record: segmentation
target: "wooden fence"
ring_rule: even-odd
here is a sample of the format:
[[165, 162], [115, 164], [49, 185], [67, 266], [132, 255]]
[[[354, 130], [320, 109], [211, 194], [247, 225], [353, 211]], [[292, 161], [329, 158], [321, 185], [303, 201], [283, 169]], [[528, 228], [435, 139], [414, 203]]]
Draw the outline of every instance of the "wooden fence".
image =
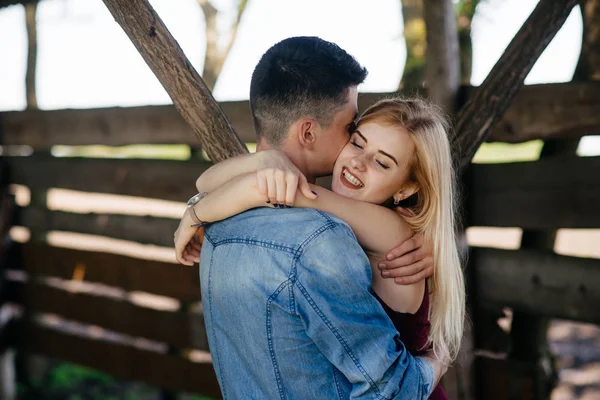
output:
[[[0, 342], [5, 346], [18, 345], [19, 351], [50, 356], [95, 368], [125, 380], [141, 381], [161, 388], [220, 396], [211, 363], [191, 361], [190, 350], [208, 351], [201, 308], [188, 306], [201, 300], [198, 269], [121, 255], [49, 246], [45, 239], [48, 231], [62, 231], [99, 235], [141, 243], [171, 247], [178, 220], [163, 217], [109, 214], [81, 214], [47, 209], [45, 192], [52, 188], [181, 201], [193, 194], [193, 181], [209, 164], [199, 161], [68, 158], [52, 157], [48, 151], [55, 145], [109, 145], [182, 143], [196, 145], [195, 136], [171, 106], [77, 110], [0, 112], [0, 128], [2, 145], [28, 145], [34, 149], [30, 157], [4, 156], [2, 160], [3, 188], [12, 183], [29, 187], [32, 201], [25, 207], [15, 206], [10, 222], [31, 229], [31, 240], [24, 243], [4, 242], [1, 267], [7, 273], [2, 285], [2, 301], [24, 305], [24, 314], [17, 322], [6, 325]], [[465, 180], [465, 209], [469, 226], [500, 226], [539, 230], [566, 228], [600, 228], [600, 157], [579, 158], [574, 156], [519, 163], [471, 166]], [[600, 292], [595, 290], [600, 279], [600, 260], [561, 256], [548, 251], [472, 248], [468, 273], [470, 299], [474, 310], [508, 307], [537, 315], [600, 323]], [[600, 133], [600, 82], [526, 86], [494, 130], [492, 140], [514, 142]], [[49, 277], [69, 281], [76, 279], [118, 288], [127, 293], [140, 291], [173, 298], [181, 305], [175, 311], [159, 310], [135, 304], [126, 297], [114, 298], [54, 285]], [[90, 334], [76, 334], [41, 323], [37, 313], [57, 315], [64, 319], [116, 332], [132, 340], [108, 341]], [[254, 142], [247, 101], [220, 104], [243, 140]], [[495, 321], [475, 320], [475, 350], [506, 351], [497, 335]], [[505, 374], [477, 374], [478, 384], [501, 388]], [[508, 370], [507, 361], [480, 357], [479, 370]], [[361, 109], [382, 95], [364, 93], [360, 100]], [[143, 338], [161, 345], [156, 348], [140, 347], [134, 338]], [[464, 87], [467, 97], [473, 89]], [[2, 206], [6, 213], [8, 200]]]

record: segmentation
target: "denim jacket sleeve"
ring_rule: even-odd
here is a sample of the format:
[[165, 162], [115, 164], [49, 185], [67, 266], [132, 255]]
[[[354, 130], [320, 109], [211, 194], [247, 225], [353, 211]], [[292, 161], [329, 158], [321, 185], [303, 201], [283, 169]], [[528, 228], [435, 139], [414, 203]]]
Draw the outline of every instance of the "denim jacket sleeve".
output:
[[334, 223], [330, 228], [322, 232], [307, 244], [296, 263], [295, 298], [296, 310], [304, 322], [308, 335], [324, 355], [348, 380], [352, 386], [351, 399], [427, 399], [433, 384], [433, 369], [427, 361], [412, 357], [404, 347], [396, 330], [381, 306], [371, 293], [371, 273], [369, 261], [349, 228], [342, 223]]

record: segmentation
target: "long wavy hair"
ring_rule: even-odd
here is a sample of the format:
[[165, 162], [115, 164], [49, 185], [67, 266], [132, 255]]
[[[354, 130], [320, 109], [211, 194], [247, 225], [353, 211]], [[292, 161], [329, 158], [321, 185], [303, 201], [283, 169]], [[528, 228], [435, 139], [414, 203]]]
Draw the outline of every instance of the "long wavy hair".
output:
[[454, 360], [458, 353], [463, 335], [465, 312], [465, 287], [456, 238], [456, 179], [453, 166], [448, 135], [450, 128], [448, 121], [441, 109], [430, 102], [420, 98], [404, 98], [397, 97], [381, 100], [367, 109], [360, 118], [358, 124], [370, 122], [403, 128], [409, 132], [415, 146], [409, 179], [417, 184], [419, 189], [412, 199], [412, 208], [413, 216], [404, 218], [414, 231], [422, 233], [427, 241], [433, 246], [434, 272], [428, 283], [430, 294], [430, 323], [429, 342], [437, 358], [441, 360]]

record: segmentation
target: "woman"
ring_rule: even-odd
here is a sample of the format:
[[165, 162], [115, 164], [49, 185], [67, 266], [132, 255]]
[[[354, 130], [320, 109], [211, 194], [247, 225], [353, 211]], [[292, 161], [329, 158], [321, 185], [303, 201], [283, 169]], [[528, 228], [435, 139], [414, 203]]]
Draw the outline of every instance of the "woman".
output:
[[[454, 233], [454, 181], [447, 130], [447, 123], [439, 109], [424, 100], [395, 98], [380, 101], [365, 111], [347, 144], [341, 152], [334, 167], [331, 191], [312, 185], [316, 197], [303, 190], [296, 193], [294, 206], [315, 208], [335, 215], [349, 224], [371, 261], [373, 289], [394, 321], [408, 350], [416, 355], [431, 347], [439, 360], [452, 361], [458, 352], [462, 335], [465, 304], [464, 283]], [[282, 158], [280, 153], [271, 150], [228, 160], [211, 168], [197, 182], [198, 188], [210, 193], [192, 209], [200, 220], [214, 222], [258, 206], [282, 207], [291, 205], [289, 193], [297, 191], [297, 182], [287, 186], [280, 180], [269, 180], [265, 190], [263, 180], [257, 180], [256, 174], [261, 158]], [[377, 260], [381, 260], [389, 249], [407, 239], [415, 232], [422, 233], [433, 247], [435, 271], [428, 281], [405, 286], [396, 285], [392, 280], [382, 278], [377, 267]], [[184, 237], [183, 242], [187, 243], [196, 230], [186, 212], [176, 236]], [[412, 216], [402, 218], [391, 208], [408, 198], [412, 205]], [[432, 395], [431, 399], [446, 399], [444, 392], [438, 386]], [[269, 201], [262, 193], [269, 191]]]

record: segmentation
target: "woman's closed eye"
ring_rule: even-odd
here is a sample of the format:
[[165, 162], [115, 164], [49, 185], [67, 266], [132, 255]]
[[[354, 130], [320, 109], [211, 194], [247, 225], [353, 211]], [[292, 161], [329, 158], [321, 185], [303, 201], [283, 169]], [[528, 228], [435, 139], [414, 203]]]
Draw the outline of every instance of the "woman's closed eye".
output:
[[352, 140], [351, 143], [354, 147], [359, 149], [363, 149], [364, 148], [360, 145], [354, 140]]
[[376, 160], [376, 163], [384, 169], [389, 169], [390, 167], [384, 163], [378, 160]]

